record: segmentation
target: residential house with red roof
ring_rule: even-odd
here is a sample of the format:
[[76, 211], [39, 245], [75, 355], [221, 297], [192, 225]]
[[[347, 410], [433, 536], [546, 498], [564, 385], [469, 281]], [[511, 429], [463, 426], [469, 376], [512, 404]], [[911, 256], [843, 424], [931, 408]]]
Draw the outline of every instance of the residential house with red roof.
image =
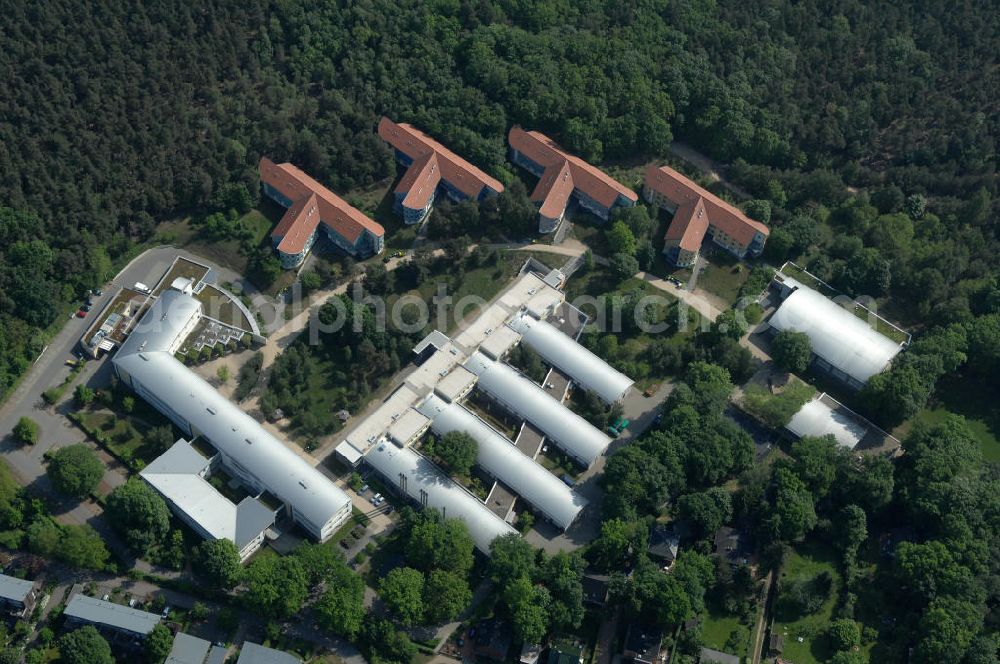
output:
[[363, 258], [380, 253], [384, 247], [384, 228], [352, 206], [291, 163], [277, 164], [262, 156], [259, 165], [262, 193], [288, 210], [270, 234], [283, 268], [290, 269], [299, 266], [315, 242], [321, 229], [334, 244], [354, 257]]
[[581, 207], [606, 221], [615, 207], [631, 207], [637, 202], [638, 197], [634, 191], [609, 176], [596, 167], [565, 151], [547, 136], [535, 131], [526, 131], [516, 126], [510, 130], [508, 137], [512, 161], [540, 178], [531, 196], [531, 200], [539, 207], [539, 233], [547, 233], [555, 231], [562, 221], [570, 203], [576, 201]]
[[696, 260], [706, 234], [718, 245], [740, 258], [759, 255], [763, 250], [769, 231], [766, 225], [750, 218], [734, 206], [722, 200], [671, 168], [651, 166], [646, 171], [643, 192], [646, 201], [674, 214], [666, 233], [663, 252], [669, 261], [680, 267], [691, 266]]
[[396, 123], [386, 117], [382, 117], [378, 127], [379, 136], [393, 148], [397, 161], [407, 169], [394, 191], [394, 212], [402, 215], [405, 223], [413, 225], [424, 220], [430, 212], [438, 192], [442, 191], [454, 201], [472, 200], [478, 202], [489, 196], [497, 195], [504, 190], [501, 183], [413, 126], [405, 123]]

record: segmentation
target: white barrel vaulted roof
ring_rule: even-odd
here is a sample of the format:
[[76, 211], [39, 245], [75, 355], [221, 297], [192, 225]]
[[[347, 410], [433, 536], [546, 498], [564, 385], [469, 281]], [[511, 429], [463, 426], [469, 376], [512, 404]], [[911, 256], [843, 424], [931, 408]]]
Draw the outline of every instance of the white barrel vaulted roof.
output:
[[[862, 384], [866, 383], [871, 376], [882, 372], [901, 349], [901, 345], [871, 328], [866, 322], [817, 291], [800, 284], [782, 303], [768, 322], [779, 331], [788, 330], [805, 333], [809, 338], [813, 352], [832, 366]], [[798, 283], [786, 278], [786, 283]]]
[[435, 508], [447, 518], [457, 518], [465, 523], [476, 546], [482, 552], [488, 555], [491, 542], [497, 537], [517, 532], [476, 497], [455, 482], [428, 460], [411, 449], [398, 447], [392, 443], [383, 441], [375, 445], [365, 456], [365, 461], [383, 476], [386, 480], [424, 508]]
[[431, 427], [439, 436], [456, 431], [468, 433], [478, 444], [477, 462], [488, 474], [504, 483], [552, 522], [564, 530], [571, 525], [587, 502], [554, 475], [521, 452], [511, 441], [463, 406], [456, 403], [448, 403], [432, 394], [418, 409], [425, 416], [431, 419]]
[[502, 403], [514, 413], [530, 422], [545, 434], [547, 438], [580, 463], [589, 467], [607, 448], [612, 441], [609, 437], [555, 399], [539, 386], [508, 365], [491, 360], [477, 350], [464, 366], [478, 376], [477, 386]]
[[604, 402], [611, 403], [621, 400], [634, 381], [624, 374], [611, 367], [608, 363], [546, 321], [536, 319], [525, 312], [513, 318], [509, 325], [523, 336], [523, 340], [547, 362], [564, 372], [576, 383], [585, 389], [594, 391]]

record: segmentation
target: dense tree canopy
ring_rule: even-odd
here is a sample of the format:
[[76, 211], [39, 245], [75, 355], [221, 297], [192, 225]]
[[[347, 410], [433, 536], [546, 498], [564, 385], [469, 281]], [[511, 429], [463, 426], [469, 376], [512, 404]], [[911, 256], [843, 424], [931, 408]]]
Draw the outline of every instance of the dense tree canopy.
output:
[[796, 332], [784, 329], [776, 334], [771, 343], [771, 354], [777, 366], [782, 370], [797, 373], [801, 373], [805, 371], [811, 359], [812, 350], [808, 335], [802, 332]]
[[105, 469], [104, 465], [86, 444], [74, 444], [59, 449], [52, 455], [47, 468], [47, 473], [54, 486], [59, 492], [72, 497], [83, 499], [97, 487], [103, 477]]
[[463, 431], [454, 431], [446, 434], [429, 445], [430, 449], [426, 450], [439, 459], [452, 474], [467, 476], [475, 462], [478, 451], [478, 446], [474, 438], [469, 434]]
[[170, 515], [168, 507], [161, 497], [145, 482], [137, 478], [132, 478], [123, 485], [119, 486], [106, 497], [106, 512], [112, 525], [122, 533], [129, 545], [144, 553], [153, 545], [163, 540], [169, 530]]
[[205, 540], [195, 548], [192, 563], [195, 570], [200, 577], [209, 584], [216, 587], [226, 589], [234, 587], [239, 581], [243, 570], [238, 551], [234, 543], [227, 539]]
[[275, 556], [257, 557], [243, 572], [243, 582], [245, 586], [244, 599], [250, 608], [272, 618], [288, 618], [300, 609], [308, 596], [309, 588], [307, 575], [301, 562], [294, 556], [279, 557]]
[[114, 664], [115, 660], [108, 643], [93, 626], [88, 625], [67, 633], [61, 637], [57, 643], [61, 660], [70, 664]]

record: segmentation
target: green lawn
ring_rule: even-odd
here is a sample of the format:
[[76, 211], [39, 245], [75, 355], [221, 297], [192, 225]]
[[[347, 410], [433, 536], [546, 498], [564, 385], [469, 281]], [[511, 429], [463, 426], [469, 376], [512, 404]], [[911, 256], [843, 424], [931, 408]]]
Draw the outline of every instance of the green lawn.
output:
[[148, 464], [156, 455], [155, 451], [146, 447], [144, 435], [148, 427], [136, 421], [130, 427], [129, 420], [106, 410], [97, 411], [85, 411], [78, 413], [81, 427], [125, 464], [131, 467], [137, 460]]
[[737, 258], [718, 248], [710, 258], [706, 259], [707, 264], [700, 273], [696, 285], [730, 303], [735, 303], [740, 289], [749, 276], [750, 272], [750, 267], [744, 264]]
[[[1000, 463], [1000, 441], [985, 421], [967, 417], [966, 421], [973, 435], [979, 440], [984, 459], [996, 463]], [[924, 409], [915, 416], [914, 420], [919, 421], [931, 426], [939, 423], [952, 412], [942, 406], [930, 409]]]
[[1000, 409], [995, 408], [1000, 399], [1000, 389], [974, 376], [960, 374], [944, 376], [938, 383], [930, 403], [911, 420], [894, 431], [894, 435], [902, 439], [907, 435], [914, 422], [922, 422], [931, 425], [941, 422], [948, 413], [964, 416], [974, 436], [979, 440], [984, 459], [1000, 464]]
[[746, 655], [748, 642], [744, 642], [742, 647], [738, 650], [727, 649], [727, 644], [734, 633], [741, 628], [749, 629], [742, 625], [738, 617], [729, 614], [720, 607], [715, 606], [713, 602], [709, 602], [705, 613], [702, 617], [702, 640], [704, 645], [710, 648], [742, 657]]
[[816, 613], [791, 620], [779, 620], [782, 616], [778, 610], [772, 633], [786, 636], [783, 657], [796, 664], [820, 664], [828, 660], [832, 654], [825, 636], [839, 592], [840, 578], [837, 568], [837, 553], [831, 548], [821, 543], [809, 541], [795, 547], [782, 568], [778, 584], [786, 583], [794, 579], [809, 579], [825, 571], [830, 573], [833, 578], [833, 586], [828, 598]]
[[573, 221], [573, 227], [567, 236], [577, 239], [591, 249], [595, 255], [610, 258], [610, 250], [605, 237], [606, 225], [595, 216], [583, 214], [577, 214]]
[[269, 218], [260, 211], [256, 209], [252, 209], [240, 218], [240, 221], [253, 232], [253, 241], [255, 245], [260, 245], [269, 234], [274, 224]]
[[370, 186], [353, 190], [344, 197], [350, 204], [383, 226], [385, 230], [386, 251], [405, 250], [411, 248], [416, 237], [418, 225], [405, 225], [399, 215], [395, 214], [393, 210], [394, 200], [394, 189], [399, 179], [394, 178], [385, 180]]

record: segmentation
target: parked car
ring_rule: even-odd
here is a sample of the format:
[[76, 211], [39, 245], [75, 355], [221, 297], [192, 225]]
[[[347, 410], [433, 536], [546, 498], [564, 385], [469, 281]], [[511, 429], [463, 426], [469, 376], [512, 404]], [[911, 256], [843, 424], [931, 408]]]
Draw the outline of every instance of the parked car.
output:
[[563, 474], [560, 479], [568, 486], [572, 488], [575, 484], [575, 480], [571, 476], [567, 474]]
[[73, 359], [69, 359], [65, 361], [66, 366], [74, 367], [78, 365], [79, 364], [78, 360]]
[[87, 317], [86, 316], [87, 312], [82, 309], [81, 309], [76, 312], [76, 317], [81, 318]]
[[649, 387], [643, 392], [644, 396], [648, 398], [654, 396], [659, 385], [653, 385]]
[[363, 495], [366, 494], [370, 487], [368, 484], [364, 484], [360, 489], [358, 492], [359, 495]]
[[93, 295], [98, 296], [98, 297], [103, 295], [103, 291], [100, 289], [96, 289], [93, 291]]
[[92, 304], [90, 303], [86, 303], [88, 304], [84, 304], [81, 308], [83, 311], [88, 312], [92, 310]]
[[170, 613], [172, 609], [172, 607], [168, 605], [166, 606], [165, 606], [161, 614], [163, 618], [166, 618]]
[[616, 422], [609, 426], [607, 430], [609, 434], [616, 438], [619, 435], [627, 428], [630, 423], [629, 419], [621, 418], [616, 421]]

